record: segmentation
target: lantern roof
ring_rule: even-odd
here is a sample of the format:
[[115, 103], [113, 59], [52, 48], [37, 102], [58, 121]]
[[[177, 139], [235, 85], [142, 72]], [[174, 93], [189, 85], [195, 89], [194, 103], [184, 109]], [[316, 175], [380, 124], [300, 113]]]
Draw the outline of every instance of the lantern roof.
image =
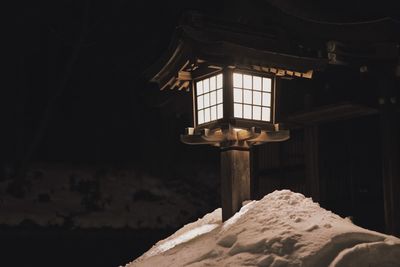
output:
[[278, 76], [289, 76], [311, 78], [313, 71], [325, 69], [328, 59], [322, 58], [321, 53], [318, 49], [307, 49], [287, 37], [283, 29], [275, 26], [259, 28], [235, 22], [223, 21], [194, 13], [184, 15], [180, 24], [176, 29], [169, 49], [160, 60], [147, 71], [151, 81], [158, 83], [161, 89], [168, 88], [182, 90], [189, 90], [190, 81], [196, 72], [200, 73], [227, 67], [272, 73]]

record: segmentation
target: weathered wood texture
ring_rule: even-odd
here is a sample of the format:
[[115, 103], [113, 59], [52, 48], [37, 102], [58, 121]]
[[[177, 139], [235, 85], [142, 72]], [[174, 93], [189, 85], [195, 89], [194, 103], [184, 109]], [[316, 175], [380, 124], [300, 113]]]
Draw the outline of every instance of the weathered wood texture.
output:
[[304, 130], [304, 149], [305, 161], [306, 183], [306, 192], [308, 196], [312, 197], [313, 200], [319, 202], [320, 198], [319, 170], [319, 133], [318, 126], [306, 126]]
[[221, 188], [222, 218], [224, 222], [240, 210], [243, 201], [250, 199], [250, 152], [241, 150], [228, 150], [226, 151], [221, 151]]
[[382, 165], [383, 187], [384, 200], [385, 224], [386, 232], [400, 237], [400, 154], [399, 150], [400, 146], [399, 137], [400, 133], [399, 128], [399, 116], [393, 111], [384, 111], [381, 116], [381, 127], [382, 149]]

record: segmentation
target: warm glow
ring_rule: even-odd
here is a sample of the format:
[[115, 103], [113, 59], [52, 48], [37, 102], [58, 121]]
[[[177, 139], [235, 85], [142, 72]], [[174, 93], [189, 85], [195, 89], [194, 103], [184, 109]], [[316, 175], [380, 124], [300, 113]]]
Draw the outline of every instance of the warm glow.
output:
[[242, 74], [234, 73], [233, 76], [233, 83], [234, 87], [242, 88], [243, 87], [242, 82], [242, 76], [243, 76]]
[[233, 77], [233, 90], [234, 112], [234, 117], [254, 120], [271, 121], [271, 109], [272, 103], [271, 99], [272, 85], [272, 79], [258, 76], [243, 74], [234, 72]]
[[197, 112], [197, 121], [198, 125], [214, 121], [223, 117], [223, 85], [222, 74], [220, 74], [197, 82], [196, 85]]

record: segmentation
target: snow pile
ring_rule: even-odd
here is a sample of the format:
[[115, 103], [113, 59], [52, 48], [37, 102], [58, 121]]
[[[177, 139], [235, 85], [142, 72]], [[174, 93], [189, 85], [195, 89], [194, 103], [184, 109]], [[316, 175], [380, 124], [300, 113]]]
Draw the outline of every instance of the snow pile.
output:
[[249, 202], [238, 213], [225, 223], [221, 223], [221, 210], [218, 209], [195, 222], [185, 226], [170, 237], [159, 242], [143, 255], [131, 263], [126, 267], [147, 266], [268, 266], [274, 267], [281, 266], [297, 267], [318, 266], [340, 267], [345, 266], [380, 266], [391, 267], [400, 266], [400, 239], [358, 227], [350, 221], [322, 208], [318, 204], [298, 193], [294, 193], [288, 190], [274, 192], [266, 196], [262, 200]]

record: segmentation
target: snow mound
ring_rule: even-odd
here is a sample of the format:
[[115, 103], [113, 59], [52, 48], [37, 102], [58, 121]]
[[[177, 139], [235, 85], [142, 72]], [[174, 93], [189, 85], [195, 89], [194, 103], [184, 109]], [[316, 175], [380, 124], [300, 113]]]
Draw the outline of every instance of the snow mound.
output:
[[125, 267], [159, 266], [248, 266], [293, 267], [322, 266], [336, 267], [353, 266], [383, 266], [391, 267], [400, 266], [400, 239], [358, 227], [350, 221], [322, 208], [310, 198], [306, 198], [301, 194], [292, 192], [288, 190], [280, 190], [267, 195], [262, 200], [249, 202], [236, 214], [226, 222], [221, 222], [221, 209], [218, 209], [195, 222], [187, 225], [168, 238], [159, 242], [143, 255]]

